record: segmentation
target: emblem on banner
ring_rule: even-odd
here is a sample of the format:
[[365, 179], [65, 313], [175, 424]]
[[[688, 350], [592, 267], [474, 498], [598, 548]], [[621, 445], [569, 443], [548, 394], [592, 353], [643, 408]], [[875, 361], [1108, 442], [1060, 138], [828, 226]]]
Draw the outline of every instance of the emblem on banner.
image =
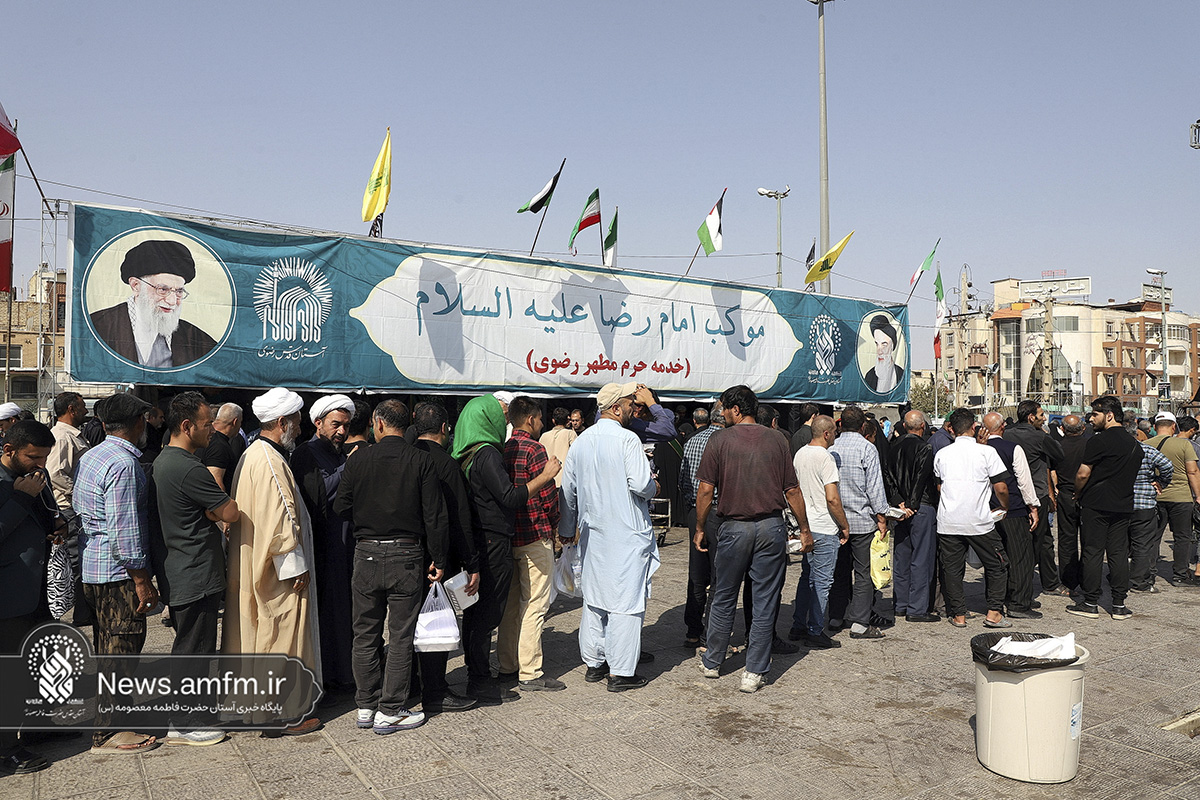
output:
[[45, 636], [30, 649], [28, 659], [30, 671], [37, 683], [39, 693], [44, 700], [50, 703], [63, 703], [70, 699], [74, 691], [75, 679], [83, 673], [83, 653], [79, 644], [66, 635], [57, 633]]
[[815, 367], [809, 374], [809, 381], [819, 383], [835, 383], [841, 381], [841, 374], [835, 370], [837, 356], [842, 344], [842, 333], [836, 321], [827, 314], [822, 314], [814, 319], [809, 329], [809, 343], [814, 355]]
[[316, 357], [324, 354], [326, 348], [320, 345], [322, 329], [332, 310], [333, 293], [329, 280], [314, 263], [290, 256], [273, 262], [260, 273], [254, 287], [254, 308], [262, 324], [263, 347], [259, 351], [259, 357], [271, 357], [278, 360]]

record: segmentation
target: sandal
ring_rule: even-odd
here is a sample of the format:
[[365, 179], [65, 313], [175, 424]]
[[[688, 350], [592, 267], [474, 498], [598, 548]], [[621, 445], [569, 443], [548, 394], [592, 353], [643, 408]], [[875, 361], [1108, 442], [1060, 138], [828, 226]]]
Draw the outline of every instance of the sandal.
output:
[[1009, 628], [1013, 627], [1013, 623], [1006, 619], [1002, 619], [994, 622], [985, 618], [982, 625], [987, 628], [997, 628], [995, 629]]
[[127, 754], [148, 751], [154, 749], [160, 744], [156, 737], [137, 733], [130, 731], [124, 731], [113, 734], [102, 743], [91, 747], [90, 752], [96, 754]]
[[966, 628], [967, 624], [965, 620], [968, 616], [964, 614], [964, 621], [959, 623], [954, 616], [950, 616], [947, 618], [949, 623], [955, 627], [960, 628]]

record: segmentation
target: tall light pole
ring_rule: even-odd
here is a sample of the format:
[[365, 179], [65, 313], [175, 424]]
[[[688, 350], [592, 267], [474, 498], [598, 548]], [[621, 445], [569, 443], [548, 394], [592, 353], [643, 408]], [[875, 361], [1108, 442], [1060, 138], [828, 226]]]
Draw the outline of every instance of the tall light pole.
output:
[[783, 284], [782, 259], [782, 232], [781, 222], [782, 212], [782, 199], [787, 196], [790, 191], [790, 185], [785, 185], [785, 189], [781, 192], [774, 190], [769, 190], [760, 187], [757, 191], [759, 195], [777, 200], [777, 287], [782, 288]]
[[[818, 49], [819, 71], [819, 146], [820, 168], [819, 172], [820, 194], [820, 253], [828, 252], [830, 245], [827, 130], [826, 81], [824, 18], [824, 3], [832, 0], [808, 0], [818, 7]], [[827, 276], [819, 282], [817, 288], [819, 292], [826, 294], [831, 292], [831, 279]]]
[[[1146, 268], [1146, 273], [1159, 278], [1159, 295], [1161, 314], [1160, 347], [1160, 353], [1162, 372], [1160, 380], [1160, 388], [1163, 383], [1167, 384], [1168, 399], [1169, 401], [1170, 385], [1168, 372], [1167, 339], [1166, 289], [1165, 280], [1166, 270]], [[1161, 387], [1157, 393], [1161, 399]]]

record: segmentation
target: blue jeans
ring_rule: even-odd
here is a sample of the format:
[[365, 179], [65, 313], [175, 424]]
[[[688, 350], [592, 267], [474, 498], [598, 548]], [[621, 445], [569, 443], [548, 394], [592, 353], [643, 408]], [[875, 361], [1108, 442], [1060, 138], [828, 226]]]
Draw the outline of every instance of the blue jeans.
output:
[[827, 622], [828, 598], [840, 545], [838, 536], [814, 533], [814, 550], [802, 556], [802, 570], [797, 586], [792, 627], [792, 632], [816, 636], [821, 635]]
[[774, 629], [786, 567], [786, 527], [781, 515], [756, 521], [724, 520], [720, 528], [717, 546], [713, 595], [706, 638], [707, 652], [701, 657], [706, 667], [717, 669], [724, 659], [731, 635], [738, 594], [744, 576], [749, 575], [754, 620], [748, 635], [746, 671], [763, 674], [769, 671], [771, 650], [775, 634]]

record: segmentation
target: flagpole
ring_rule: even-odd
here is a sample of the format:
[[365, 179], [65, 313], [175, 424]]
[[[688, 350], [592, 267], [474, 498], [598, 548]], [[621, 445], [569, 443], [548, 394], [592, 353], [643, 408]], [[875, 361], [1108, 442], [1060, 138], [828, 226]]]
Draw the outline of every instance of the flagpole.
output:
[[[7, 330], [5, 344], [4, 397], [5, 402], [10, 402], [11, 386], [11, 359], [13, 327], [12, 323], [13, 303], [13, 294], [15, 290], [15, 257], [9, 267], [10, 275], [7, 302]], [[13, 227], [15, 240], [15, 220], [16, 180], [15, 157], [14, 153], [13, 177], [13, 204], [10, 210], [14, 223]], [[14, 121], [13, 126], [14, 134], [17, 130], [18, 122]]]
[[904, 305], [908, 305], [908, 304], [911, 299], [920, 280], [923, 276], [925, 270], [922, 270], [918, 275], [916, 280], [910, 290], [908, 297], [907, 297]]
[[597, 200], [599, 219], [597, 225], [600, 244], [601, 265], [603, 266], [604, 256], [604, 235], [602, 207], [600, 203], [600, 199], [598, 194]]
[[696, 259], [701, 248], [702, 244], [698, 244], [697, 248], [689, 265], [684, 275], [686, 277], [690, 272], [690, 270]]
[[[552, 200], [553, 190], [542, 210], [542, 214], [529, 255], [532, 257], [547, 213], [548, 213], [548, 208]], [[566, 158], [564, 158], [558, 172], [554, 178], [560, 177], [562, 171], [565, 167]], [[554, 188], [556, 190], [556, 182]]]
[[543, 207], [541, 217], [529, 255], [532, 257], [535, 249], [538, 238], [547, 212], [549, 204]]

